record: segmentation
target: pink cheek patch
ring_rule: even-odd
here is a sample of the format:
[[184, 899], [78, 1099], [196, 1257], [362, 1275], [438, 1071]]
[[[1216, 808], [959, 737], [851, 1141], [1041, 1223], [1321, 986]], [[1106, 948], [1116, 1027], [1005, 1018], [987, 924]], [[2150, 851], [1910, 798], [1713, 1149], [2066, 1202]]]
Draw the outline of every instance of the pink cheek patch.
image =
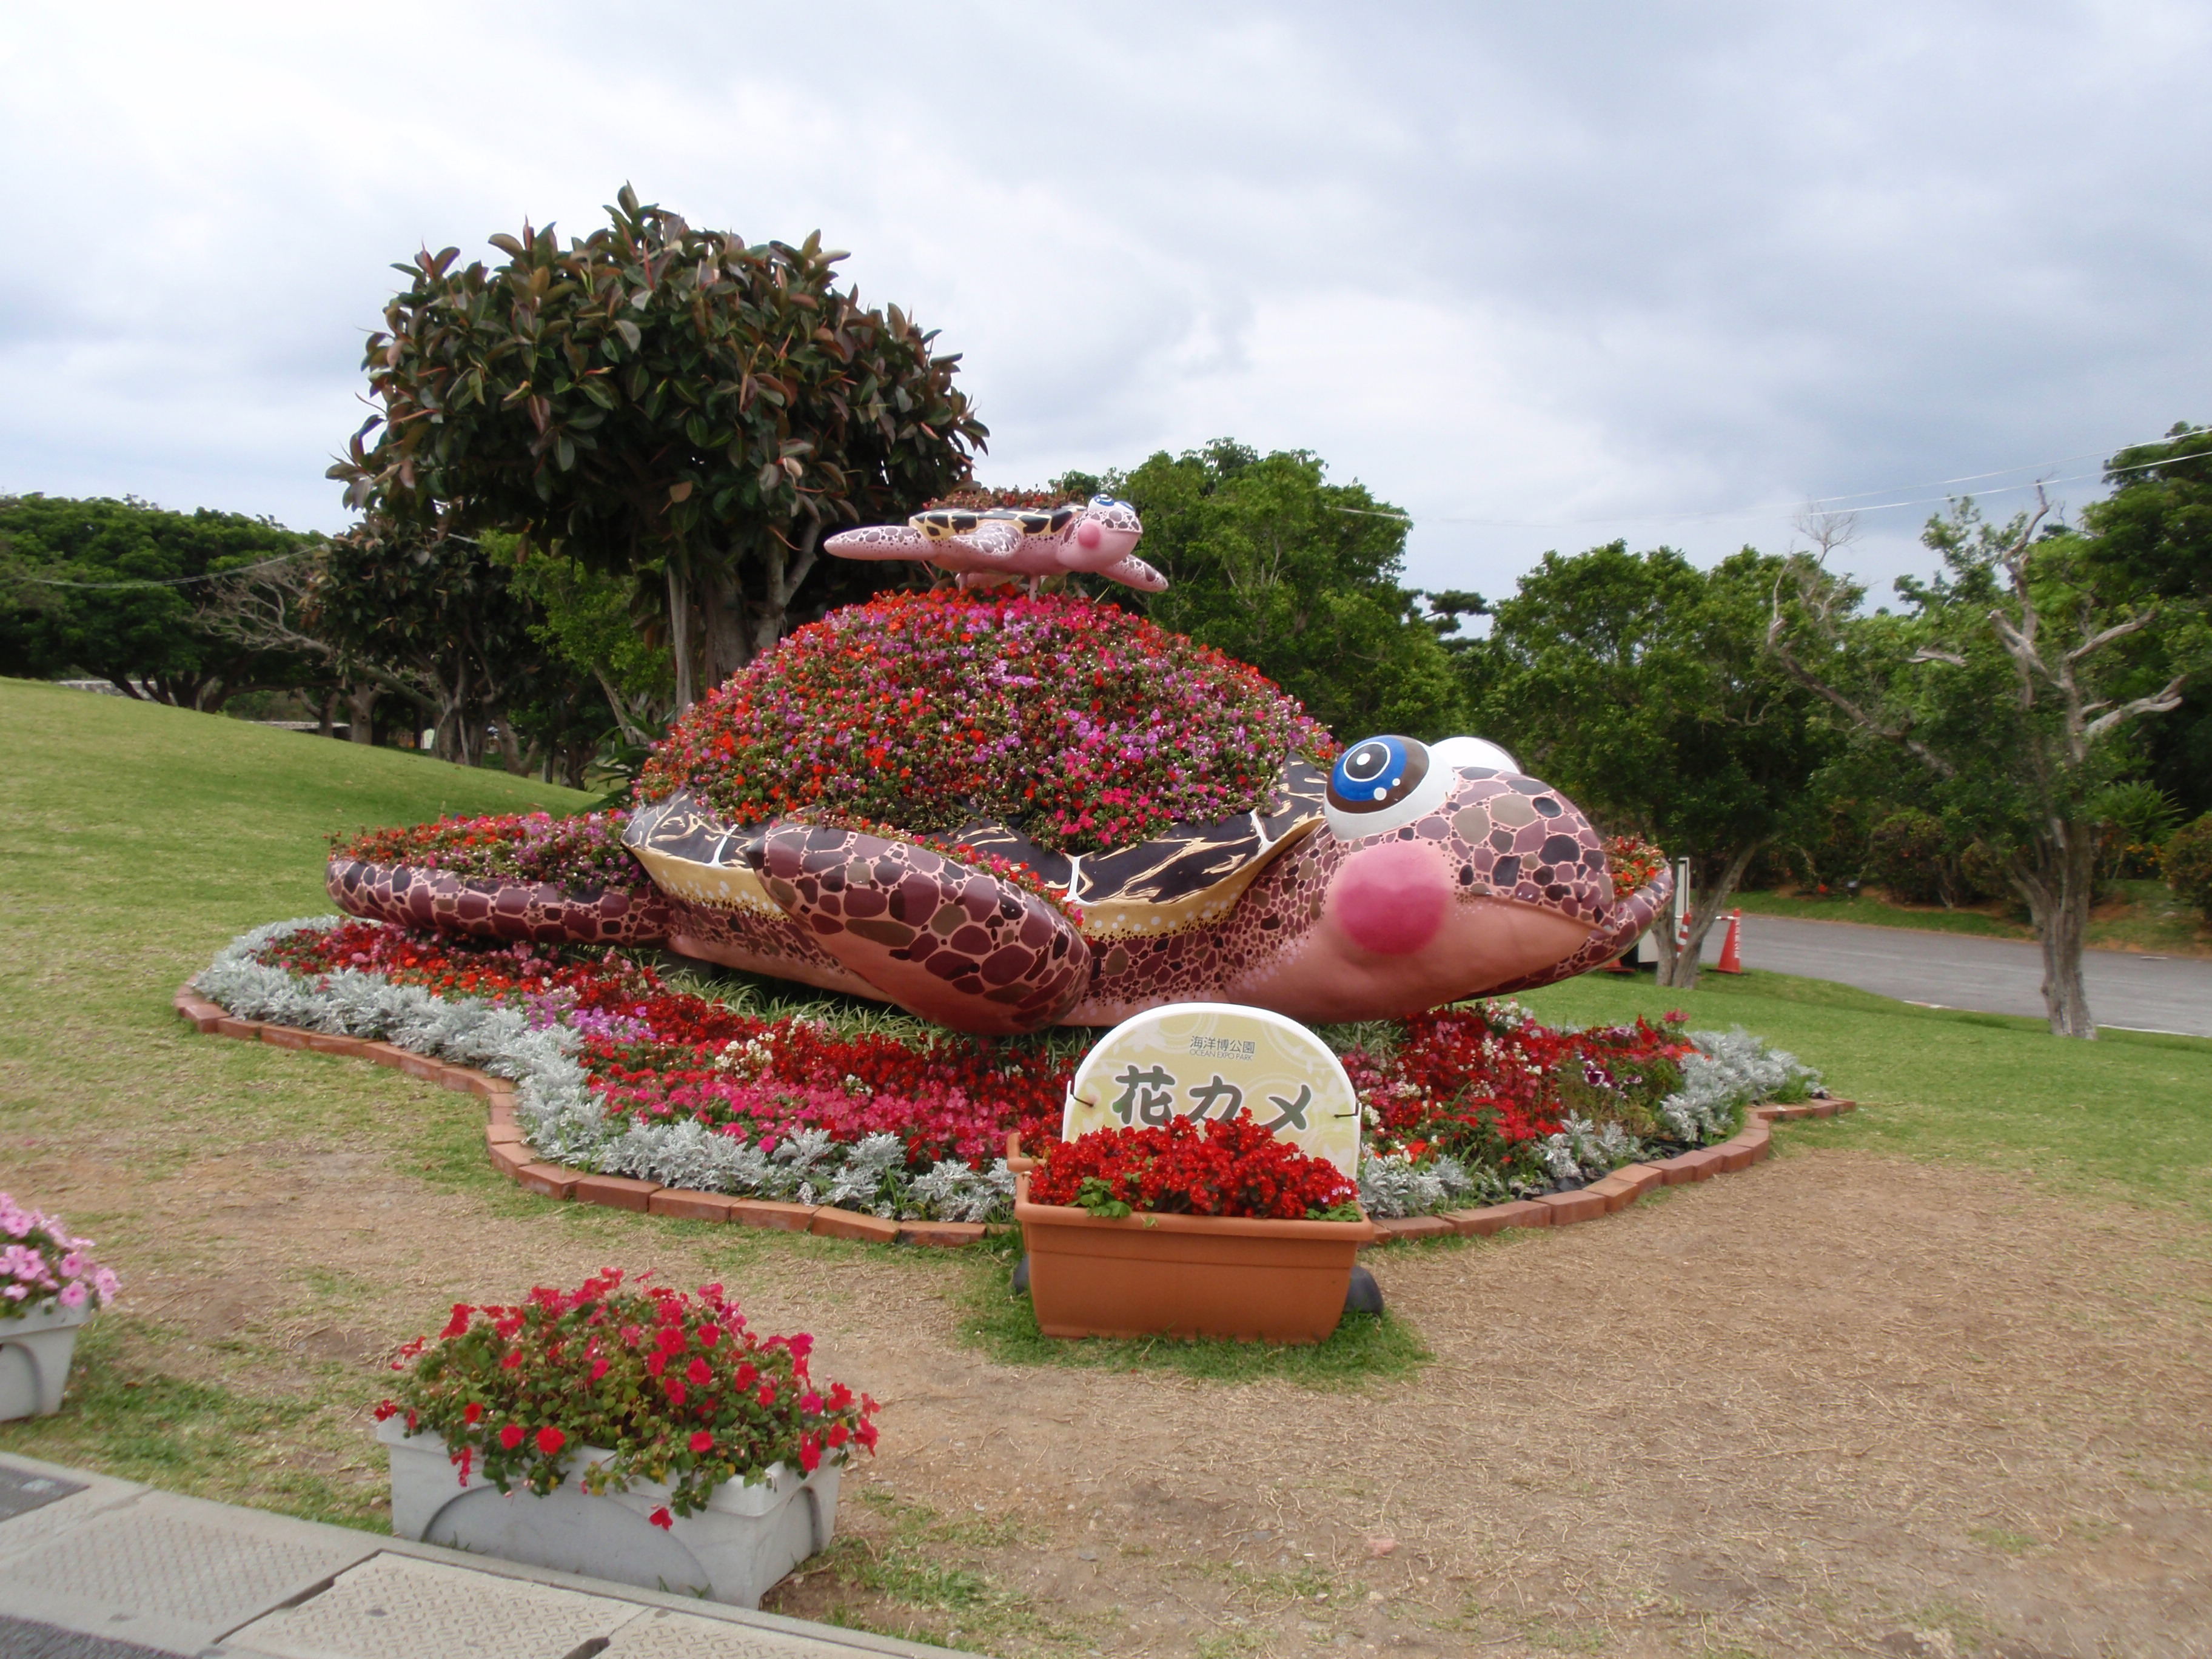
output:
[[1096, 521], [1085, 521], [1079, 526], [1075, 533], [1075, 539], [1079, 545], [1087, 550], [1095, 549], [1099, 545], [1103, 537], [1101, 526]]
[[1330, 899], [1334, 920], [1358, 946], [1380, 954], [1405, 955], [1425, 947], [1437, 933], [1451, 896], [1449, 876], [1434, 851], [1422, 843], [1394, 841], [1358, 852], [1340, 869]]

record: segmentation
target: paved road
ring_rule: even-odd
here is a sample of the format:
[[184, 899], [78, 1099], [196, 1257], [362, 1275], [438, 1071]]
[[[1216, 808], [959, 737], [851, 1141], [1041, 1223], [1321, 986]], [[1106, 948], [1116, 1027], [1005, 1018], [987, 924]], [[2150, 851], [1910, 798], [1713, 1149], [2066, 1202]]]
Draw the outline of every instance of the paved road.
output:
[[[1745, 914], [1741, 951], [1746, 966], [1837, 981], [1888, 996], [1942, 1006], [2044, 1017], [2040, 948], [2030, 943], [1856, 924], [1796, 920]], [[2212, 1036], [2212, 961], [2094, 951], [2084, 954], [2090, 1009], [2100, 1025]], [[1716, 925], [1706, 942], [1705, 961], [1717, 961], [1725, 923]]]

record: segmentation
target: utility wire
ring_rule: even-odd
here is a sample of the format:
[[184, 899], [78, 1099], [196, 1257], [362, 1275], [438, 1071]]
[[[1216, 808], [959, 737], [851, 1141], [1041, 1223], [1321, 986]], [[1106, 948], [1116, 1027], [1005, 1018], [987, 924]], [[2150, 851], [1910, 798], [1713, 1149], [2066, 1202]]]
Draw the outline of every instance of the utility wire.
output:
[[[1892, 491], [1866, 491], [1856, 495], [1832, 496], [1686, 513], [1632, 514], [1615, 513], [1568, 520], [1520, 521], [1444, 515], [1421, 518], [1420, 522], [1504, 528], [1543, 529], [1570, 528], [1596, 525], [1673, 523], [1725, 520], [1804, 507], [1844, 513], [1874, 512], [1937, 503], [1956, 498], [1948, 495], [1866, 503], [1856, 507], [1838, 507], [1832, 504], [1856, 501], [1866, 495], [1976, 482], [2029, 469], [2025, 465], [1949, 480], [1894, 487]], [[1981, 493], [1993, 495], [2179, 465], [2189, 461], [2212, 459], [2212, 447], [2196, 453], [2094, 472], [2046, 478], [1993, 488]], [[1412, 514], [1340, 507], [1334, 510], [1351, 514], [1385, 518], [1411, 525], [1417, 521]], [[2133, 443], [2112, 451], [2087, 452], [2084, 454], [2115, 453], [2145, 446]], [[2034, 465], [2057, 465], [2082, 455]], [[2179, 439], [2161, 438], [2147, 442], [2174, 442]], [[2212, 434], [2186, 434], [2183, 438]]]
[[144, 587], [168, 587], [232, 577], [292, 562], [303, 556], [301, 552], [293, 552], [244, 566], [194, 575], [167, 579], [146, 579], [113, 582], [88, 582], [33, 576], [21, 576], [14, 579], [28, 583], [77, 589], [106, 591]]

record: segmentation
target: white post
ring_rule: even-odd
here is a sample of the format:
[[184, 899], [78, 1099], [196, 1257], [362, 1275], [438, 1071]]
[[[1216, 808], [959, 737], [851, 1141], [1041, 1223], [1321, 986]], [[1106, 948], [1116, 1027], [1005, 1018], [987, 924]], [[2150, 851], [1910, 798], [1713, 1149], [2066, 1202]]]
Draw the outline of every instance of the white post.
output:
[[1687, 856], [1677, 859], [1673, 906], [1677, 950], [1687, 948], [1692, 908], [1691, 890], [1691, 860]]

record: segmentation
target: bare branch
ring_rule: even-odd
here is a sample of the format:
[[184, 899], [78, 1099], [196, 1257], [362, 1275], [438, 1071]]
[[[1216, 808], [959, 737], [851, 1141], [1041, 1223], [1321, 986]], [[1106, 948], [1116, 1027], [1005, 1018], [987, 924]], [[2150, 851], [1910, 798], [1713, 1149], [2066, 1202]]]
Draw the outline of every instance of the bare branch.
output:
[[2137, 631], [2148, 625], [2157, 616], [2160, 608], [2154, 604], [2143, 611], [2124, 622], [2106, 629], [2091, 637], [2066, 654], [2064, 660], [2069, 665], [2080, 662], [2114, 641]]
[[1911, 663], [1938, 661], [1956, 666], [1966, 666], [1966, 659], [1963, 655], [1937, 649], [1931, 647], [1922, 647], [1907, 661]]
[[2142, 714], [2168, 712], [2179, 706], [2184, 690], [2191, 676], [2185, 673], [2177, 676], [2158, 693], [2118, 706], [2088, 724], [2082, 733], [2085, 743], [2093, 742], [2106, 732]]
[[[1779, 581], [1778, 578], [1766, 638], [1767, 647], [1791, 678], [1840, 710], [1863, 728], [1887, 740], [1897, 743], [1946, 780], [1956, 776], [1956, 769], [1951, 763], [1910, 734], [1908, 725], [1887, 726], [1836, 688], [1803, 667], [1784, 641], [1784, 619], [1779, 607]], [[1813, 600], [1809, 592], [1807, 598], [1824, 629], [1832, 601], [1826, 605]]]

